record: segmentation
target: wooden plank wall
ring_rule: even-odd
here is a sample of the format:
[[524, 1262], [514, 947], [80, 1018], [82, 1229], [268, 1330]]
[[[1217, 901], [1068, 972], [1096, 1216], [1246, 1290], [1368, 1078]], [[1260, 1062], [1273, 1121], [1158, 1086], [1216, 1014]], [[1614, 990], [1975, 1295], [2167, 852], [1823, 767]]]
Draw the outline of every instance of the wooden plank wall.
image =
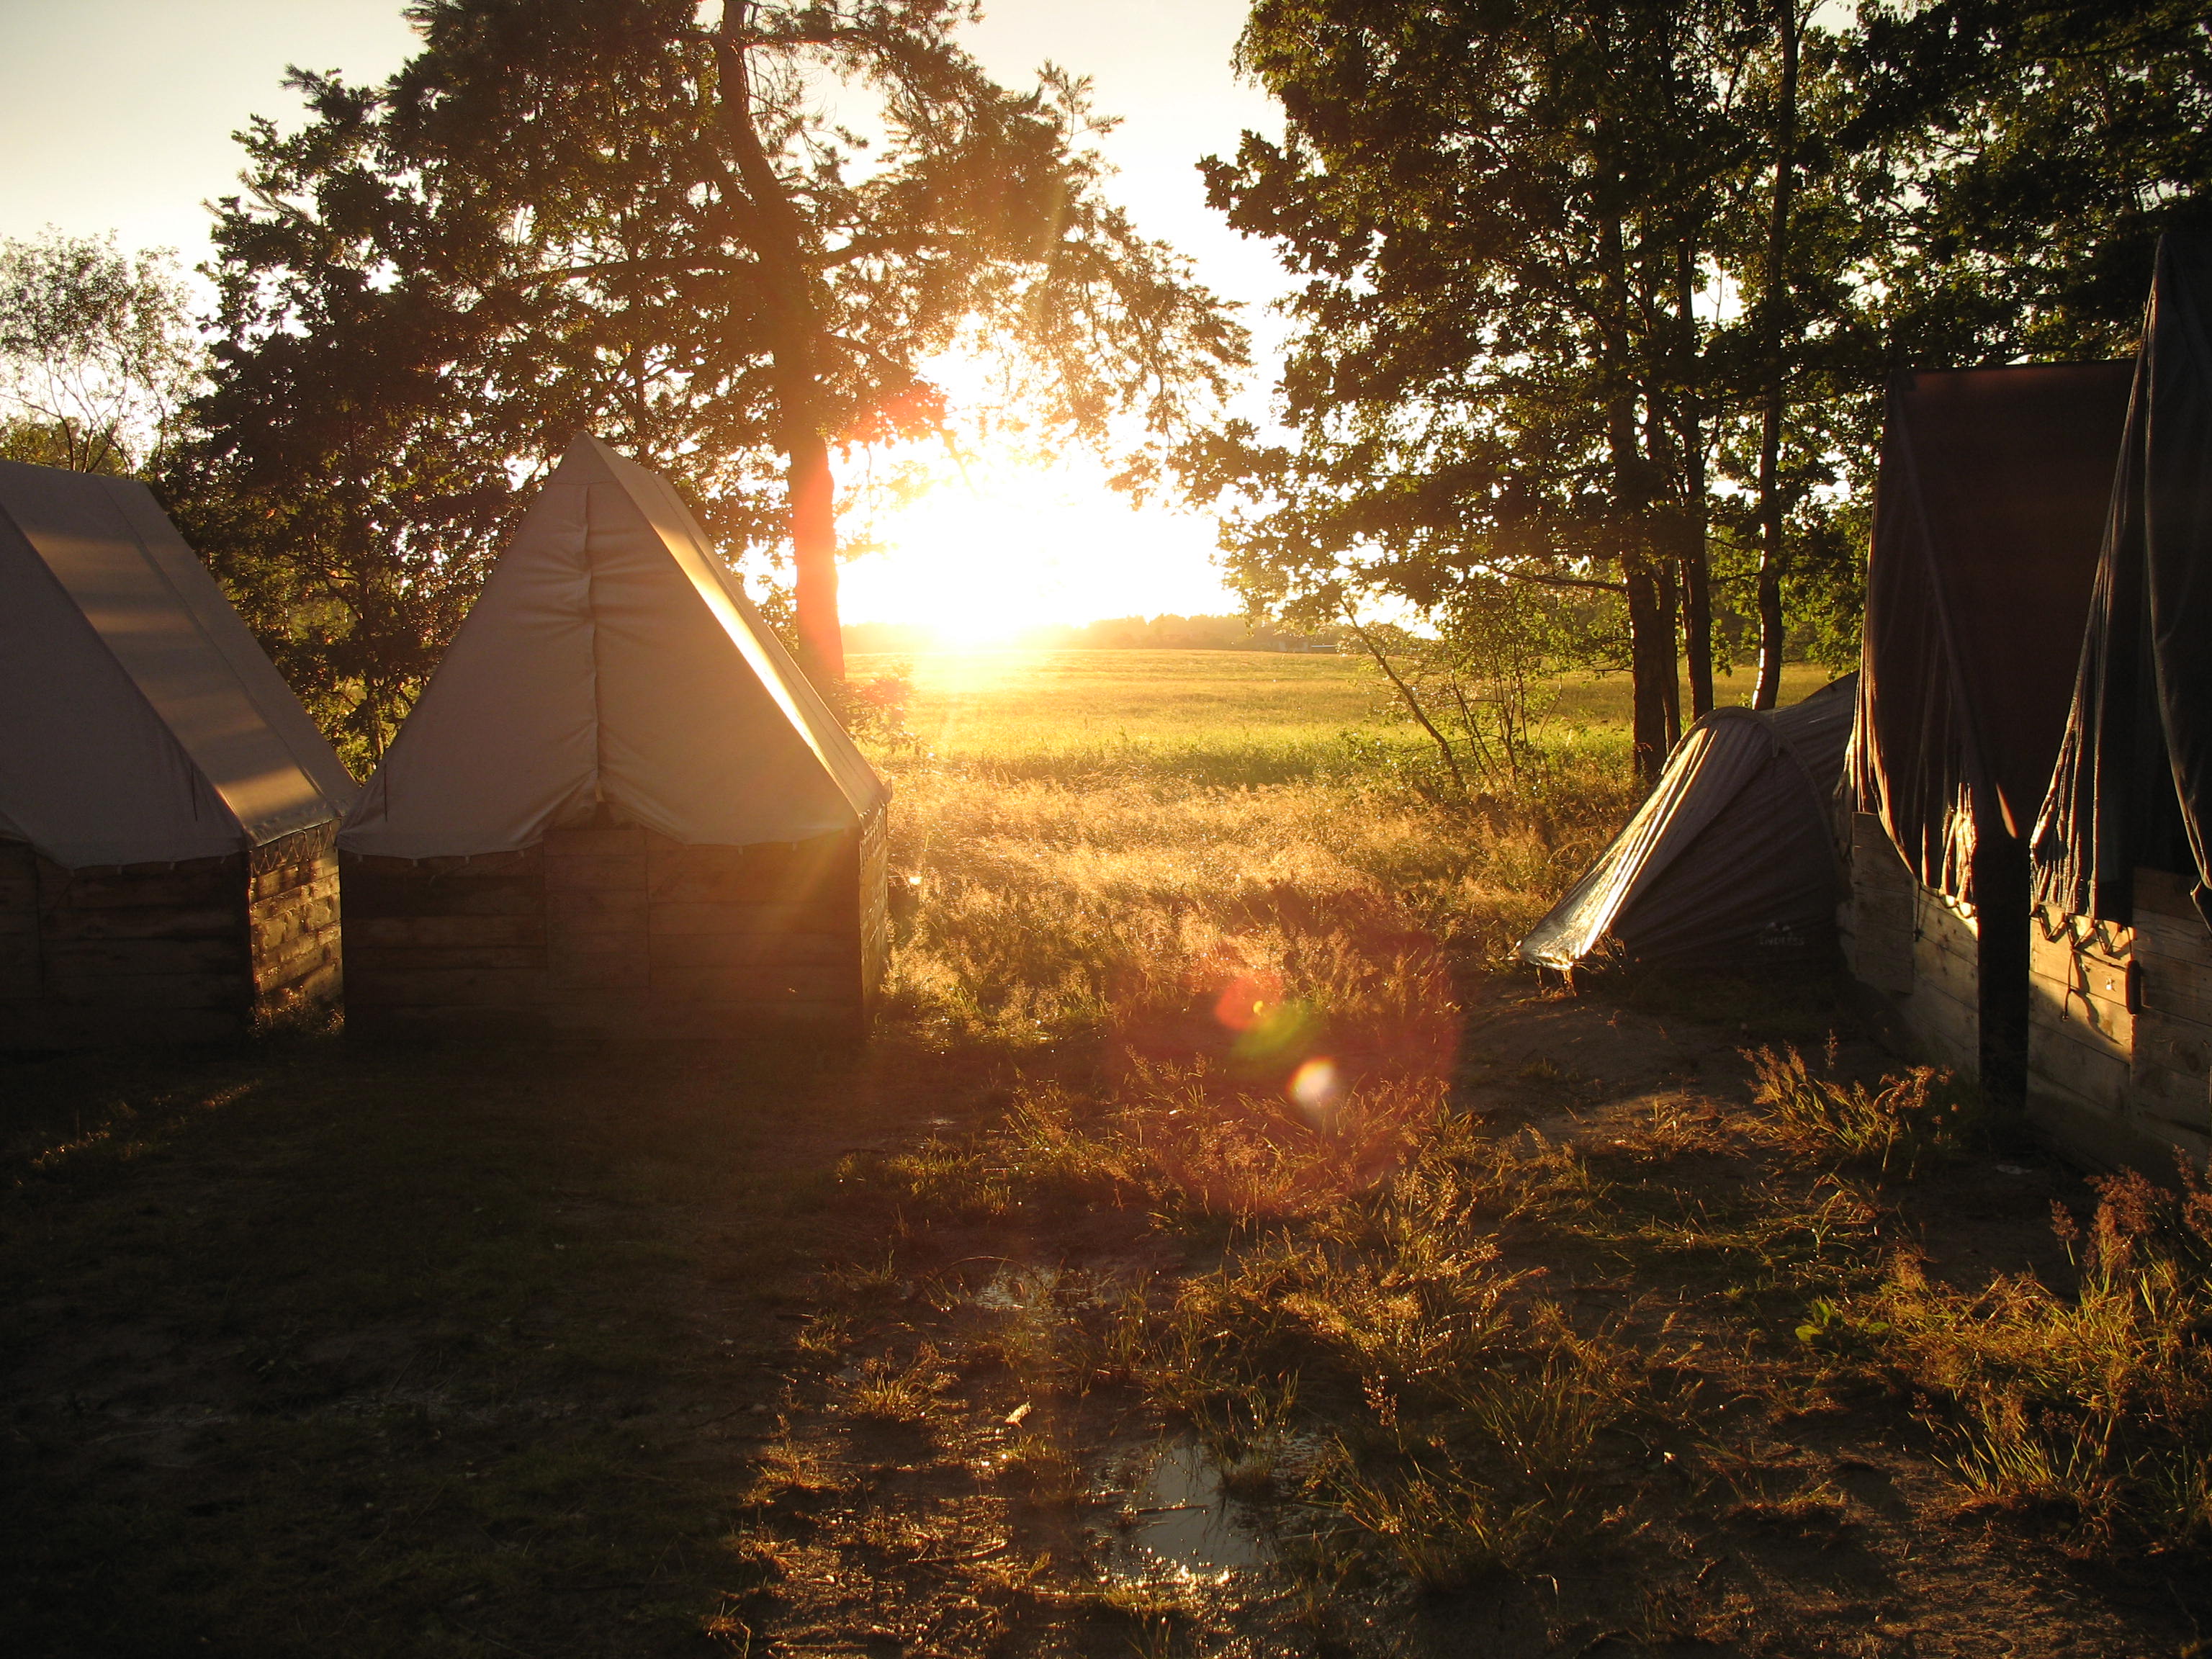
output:
[[1914, 882], [1913, 989], [1900, 1002], [1900, 1014], [1918, 1052], [1964, 1079], [1978, 1078], [1980, 1068], [1979, 975], [1977, 927], [1972, 909]]
[[36, 954], [34, 988], [0, 1005], [0, 1048], [39, 1048], [96, 1046], [119, 1042], [198, 1042], [234, 1036], [248, 1028], [252, 993], [246, 921], [246, 860], [242, 854], [169, 864], [69, 870], [33, 854], [33, 898]]
[[1875, 815], [1854, 812], [1851, 828], [1851, 896], [1847, 916], [1838, 919], [1845, 961], [1855, 978], [1892, 996], [1909, 994], [1913, 984], [1914, 878]]
[[2135, 872], [2135, 925], [2124, 927], [2047, 909], [2038, 911], [2031, 944], [2030, 1109], [2075, 1149], [2102, 1163], [2157, 1165], [2178, 1148], [2201, 1160], [2212, 1154], [2212, 936], [2188, 896], [2188, 882], [2164, 872], [2141, 868]]
[[226, 1039], [332, 1001], [338, 992], [340, 968], [336, 862], [331, 825], [293, 835], [246, 854], [176, 863], [69, 870], [16, 843], [0, 848], [0, 1048], [45, 1048]]
[[469, 860], [404, 860], [345, 854], [343, 870], [349, 1027], [370, 1034], [459, 1028], [502, 1028], [612, 1036], [721, 1037], [787, 1026], [864, 1030], [889, 940], [882, 861], [880, 822], [808, 842], [740, 848], [684, 846], [637, 826], [609, 824], [554, 830], [539, 848]]
[[1921, 884], [1898, 853], [1877, 817], [1859, 812], [1852, 819], [1851, 897], [1842, 932], [1846, 963], [1854, 978], [1881, 993], [1895, 1015], [1905, 1043], [1921, 1056], [1969, 1079], [1979, 1073], [1978, 938], [1972, 910]]

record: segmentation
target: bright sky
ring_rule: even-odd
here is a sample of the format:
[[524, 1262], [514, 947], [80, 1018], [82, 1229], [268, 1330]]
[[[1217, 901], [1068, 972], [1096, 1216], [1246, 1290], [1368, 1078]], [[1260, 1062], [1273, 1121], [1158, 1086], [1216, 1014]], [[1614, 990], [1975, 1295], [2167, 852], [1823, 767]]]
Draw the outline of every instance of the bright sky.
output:
[[[299, 105], [279, 84], [288, 63], [378, 78], [395, 69], [416, 46], [396, 0], [0, 0], [0, 234], [33, 235], [49, 223], [76, 234], [114, 230], [125, 247], [170, 246], [195, 264], [207, 255], [205, 202], [233, 190], [242, 158], [228, 136], [256, 113], [293, 125]], [[878, 528], [890, 550], [848, 565], [842, 590], [847, 620], [923, 623], [977, 633], [1115, 615], [1234, 611], [1212, 567], [1212, 524], [1154, 507], [1139, 512], [1103, 489], [1103, 470], [1073, 459], [1050, 472], [971, 464], [966, 481], [934, 492]], [[1045, 58], [1095, 79], [1097, 109], [1125, 118], [1102, 147], [1121, 171], [1110, 186], [1146, 233], [1171, 241], [1194, 258], [1209, 286], [1241, 301], [1264, 345], [1276, 331], [1260, 309], [1285, 285], [1266, 251], [1236, 236], [1205, 206], [1196, 159], [1233, 150], [1242, 129], [1279, 130], [1273, 104], [1232, 76], [1228, 60], [1246, 11], [1243, 0], [989, 0], [985, 21], [969, 34], [969, 46], [1002, 81], [1021, 82]]]

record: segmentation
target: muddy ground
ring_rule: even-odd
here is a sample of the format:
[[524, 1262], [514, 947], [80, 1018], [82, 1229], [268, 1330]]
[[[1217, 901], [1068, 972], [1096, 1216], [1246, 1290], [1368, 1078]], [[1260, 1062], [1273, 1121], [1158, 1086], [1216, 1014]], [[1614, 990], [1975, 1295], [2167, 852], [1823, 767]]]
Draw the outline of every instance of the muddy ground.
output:
[[[9, 1185], [0, 1204], [0, 1625], [20, 1655], [1305, 1654], [2179, 1655], [2202, 1653], [2212, 1592], [2201, 1561], [2089, 1555], [2037, 1518], [1972, 1502], [1907, 1395], [1797, 1340], [1805, 1297], [1787, 1285], [1500, 1233], [1509, 1266], [1532, 1268], [1574, 1316], [1663, 1356], [1664, 1424], [1607, 1439], [1605, 1514], [1573, 1545], [1439, 1594], [1381, 1569], [1316, 1559], [1313, 1527], [1280, 1476], [1230, 1492], [1189, 1431], [1137, 1386], [1066, 1382], [1067, 1310], [1216, 1266], [1223, 1236], [1124, 1209], [933, 1216], [879, 1176], [907, 1151], [988, 1129], [1011, 1098], [1003, 1065], [894, 1035], [860, 1056], [602, 1047], [375, 1051], [324, 1037], [218, 1055], [9, 1062], [0, 1071]], [[1663, 1182], [1717, 1214], [1772, 1176], [1766, 1151], [1744, 1137], [1747, 1029], [1501, 977], [1471, 987], [1454, 1103], [1486, 1135], [1571, 1142], [1615, 1179]], [[1931, 1273], [1968, 1286], [2023, 1267], [2064, 1280], [2050, 1205], [2087, 1199], [2075, 1173], [2022, 1142], [1938, 1167], [1888, 1194], [1884, 1237], [1917, 1243]], [[1847, 1074], [1894, 1066], [1819, 1012]]]

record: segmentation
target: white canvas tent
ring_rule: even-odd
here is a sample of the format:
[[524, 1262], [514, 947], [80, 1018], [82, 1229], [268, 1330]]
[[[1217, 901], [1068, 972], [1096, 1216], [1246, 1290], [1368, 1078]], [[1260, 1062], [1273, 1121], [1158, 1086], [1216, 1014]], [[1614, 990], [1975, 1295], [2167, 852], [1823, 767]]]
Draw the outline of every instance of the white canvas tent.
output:
[[665, 480], [580, 433], [532, 508], [340, 836], [348, 852], [416, 859], [516, 850], [541, 843], [550, 828], [584, 819], [599, 802], [678, 844], [736, 846], [799, 841], [851, 827], [884, 805], [886, 792]]
[[350, 1022], [366, 1030], [476, 1024], [638, 1035], [716, 1036], [761, 1021], [864, 1024], [886, 955], [884, 786], [757, 611], [670, 484], [580, 434], [543, 489], [338, 839], [345, 861]]
[[238, 852], [335, 819], [349, 807], [356, 790], [342, 765], [207, 572], [141, 483], [0, 461], [0, 817], [9, 834], [64, 867], [179, 861]]
[[356, 793], [354, 782], [206, 571], [141, 483], [0, 462], [0, 1048], [45, 1048], [133, 1040], [223, 1037], [336, 996], [339, 974], [334, 830]]

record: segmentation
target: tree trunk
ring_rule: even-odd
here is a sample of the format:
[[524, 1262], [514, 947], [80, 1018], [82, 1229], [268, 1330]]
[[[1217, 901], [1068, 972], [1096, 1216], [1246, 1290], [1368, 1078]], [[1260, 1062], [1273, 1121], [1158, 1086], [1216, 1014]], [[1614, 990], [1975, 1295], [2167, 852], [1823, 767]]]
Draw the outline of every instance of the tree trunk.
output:
[[787, 472], [794, 558], [794, 609], [799, 662], [817, 685], [826, 688], [844, 680], [845, 669], [839, 611], [833, 480], [826, 441], [817, 432], [796, 434]]
[[1707, 500], [1708, 493], [1706, 442], [1702, 417], [1702, 380], [1695, 311], [1695, 264], [1693, 249], [1686, 242], [1677, 249], [1677, 305], [1681, 333], [1681, 388], [1679, 409], [1684, 484], [1683, 547], [1681, 550], [1684, 645], [1693, 720], [1711, 713], [1714, 704]]
[[1767, 388], [1759, 465], [1759, 513], [1762, 535], [1757, 592], [1760, 633], [1759, 668], [1753, 707], [1765, 710], [1776, 707], [1780, 690], [1784, 623], [1780, 590], [1784, 568], [1784, 507], [1779, 476], [1780, 447], [1785, 408], [1783, 337], [1787, 309], [1787, 240], [1793, 192], [1799, 46], [1796, 0], [1778, 0], [1777, 17], [1783, 57], [1767, 266], [1764, 339]]
[[1614, 511], [1622, 543], [1620, 557], [1629, 615], [1634, 763], [1638, 780], [1647, 785], [1656, 781], [1668, 749], [1669, 690], [1676, 678], [1673, 618], [1664, 602], [1650, 544], [1653, 468], [1639, 446], [1636, 383], [1627, 367], [1630, 303], [1622, 222], [1613, 217], [1601, 222], [1600, 240], [1608, 311], [1603, 325], [1606, 378], [1611, 388], [1606, 410]]
[[787, 480], [794, 559], [794, 599], [800, 665], [825, 691], [842, 683], [844, 666], [837, 603], [834, 493], [816, 364], [819, 325], [806, 254], [806, 228], [782, 188], [754, 124], [745, 54], [751, 7], [748, 0], [726, 0], [715, 47], [720, 87], [720, 113], [744, 193], [727, 204], [738, 218], [743, 240], [759, 261], [782, 445], [787, 458]]
[[1660, 580], [1654, 562], [1639, 550], [1623, 558], [1630, 625], [1633, 744], [1638, 781], [1648, 786], [1656, 781], [1668, 749], [1668, 689], [1676, 678], [1674, 631], [1663, 605]]

